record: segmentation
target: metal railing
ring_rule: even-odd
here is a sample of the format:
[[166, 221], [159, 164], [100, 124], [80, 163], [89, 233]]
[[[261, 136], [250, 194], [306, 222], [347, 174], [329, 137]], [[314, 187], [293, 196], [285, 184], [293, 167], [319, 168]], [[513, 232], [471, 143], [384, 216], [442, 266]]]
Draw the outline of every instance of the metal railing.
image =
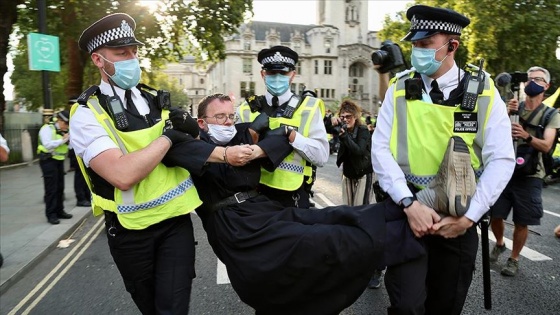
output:
[[24, 148], [23, 148], [25, 141], [22, 141], [22, 135], [24, 134], [24, 130], [28, 132], [31, 139], [31, 151], [34, 160], [38, 157], [36, 151], [38, 144], [38, 135], [41, 125], [36, 125], [31, 125], [19, 128], [6, 128], [2, 133], [2, 135], [6, 140], [10, 149], [10, 153], [8, 161], [4, 163], [0, 163], [0, 165], [4, 165], [15, 164], [24, 162]]

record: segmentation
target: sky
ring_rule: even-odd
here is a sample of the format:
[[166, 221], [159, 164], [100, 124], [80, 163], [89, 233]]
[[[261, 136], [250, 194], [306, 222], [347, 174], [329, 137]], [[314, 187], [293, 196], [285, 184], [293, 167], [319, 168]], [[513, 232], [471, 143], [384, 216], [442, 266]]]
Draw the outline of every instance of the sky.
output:
[[[296, 24], [316, 24], [316, 0], [284, 0], [280, 1], [274, 0], [253, 0], [253, 7], [254, 15], [252, 20], [259, 21], [282, 22]], [[386, 14], [393, 14], [404, 9], [408, 3], [413, 1], [404, 1], [398, 0], [388, 1], [368, 0], [368, 12], [369, 20], [368, 31], [380, 30], [382, 27], [382, 23]], [[11, 58], [8, 58], [8, 66], [9, 70], [4, 77], [4, 94], [7, 100], [13, 100], [13, 87], [9, 79], [13, 66], [11, 63]], [[327, 0], [330, 1], [345, 1], [343, 0]]]
[[[316, 24], [316, 1], [312, 0], [285, 0], [281, 1], [267, 0], [253, 0], [253, 7], [254, 15], [253, 20], [260, 21], [281, 22], [297, 24]], [[388, 1], [368, 0], [368, 11], [369, 21], [368, 30], [373, 31], [382, 29], [382, 23], [386, 14], [392, 14], [405, 9], [407, 3], [410, 3], [414, 1], [404, 1], [398, 0]], [[343, 0], [327, 0], [330, 1], [345, 1]]]

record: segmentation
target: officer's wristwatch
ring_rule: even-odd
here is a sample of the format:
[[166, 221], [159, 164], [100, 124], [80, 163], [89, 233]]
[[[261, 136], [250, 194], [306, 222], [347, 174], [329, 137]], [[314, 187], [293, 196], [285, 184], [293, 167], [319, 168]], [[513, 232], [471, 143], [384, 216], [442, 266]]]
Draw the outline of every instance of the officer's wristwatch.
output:
[[406, 197], [402, 199], [400, 203], [405, 209], [411, 206], [416, 199], [417, 201], [416, 197]]
[[287, 137], [289, 138], [292, 132], [295, 131], [295, 128], [291, 126], [287, 126]]
[[524, 139], [526, 143], [530, 143], [532, 141], [533, 137], [530, 135], [525, 139]]

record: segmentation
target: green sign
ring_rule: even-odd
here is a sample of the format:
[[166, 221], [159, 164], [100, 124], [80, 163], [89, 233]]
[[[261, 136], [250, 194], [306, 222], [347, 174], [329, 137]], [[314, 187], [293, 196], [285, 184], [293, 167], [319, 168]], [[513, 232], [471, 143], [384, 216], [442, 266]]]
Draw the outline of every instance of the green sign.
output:
[[59, 39], [57, 36], [53, 36], [37, 33], [29, 33], [27, 37], [28, 42], [29, 62], [29, 66], [30, 70], [46, 70], [60, 72], [60, 62]]

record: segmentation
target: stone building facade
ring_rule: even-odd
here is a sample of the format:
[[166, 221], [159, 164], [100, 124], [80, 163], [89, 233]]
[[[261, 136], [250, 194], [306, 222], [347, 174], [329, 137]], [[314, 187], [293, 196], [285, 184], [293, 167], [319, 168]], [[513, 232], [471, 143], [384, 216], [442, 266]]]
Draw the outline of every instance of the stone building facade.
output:
[[[255, 94], [263, 94], [266, 90], [260, 73], [261, 67], [257, 60], [257, 54], [262, 49], [277, 45], [288, 46], [297, 52], [299, 56], [296, 75], [291, 88], [295, 93], [300, 93], [303, 89], [314, 90], [325, 102], [328, 107], [335, 110], [343, 97], [356, 100], [365, 111], [376, 114], [379, 100], [378, 92], [379, 86], [378, 74], [373, 68], [371, 57], [372, 52], [378, 49], [381, 41], [377, 37], [377, 32], [367, 30], [368, 23], [368, 1], [348, 0], [317, 0], [317, 25], [305, 25], [255, 21], [242, 25], [237, 35], [225, 38], [226, 52], [226, 59], [210, 65], [206, 68], [197, 67], [192, 61], [169, 65], [167, 73], [182, 82], [184, 89], [196, 104], [205, 95], [216, 93], [224, 93], [234, 97], [236, 105], [240, 104], [245, 96]], [[196, 115], [196, 105], [192, 113]]]

